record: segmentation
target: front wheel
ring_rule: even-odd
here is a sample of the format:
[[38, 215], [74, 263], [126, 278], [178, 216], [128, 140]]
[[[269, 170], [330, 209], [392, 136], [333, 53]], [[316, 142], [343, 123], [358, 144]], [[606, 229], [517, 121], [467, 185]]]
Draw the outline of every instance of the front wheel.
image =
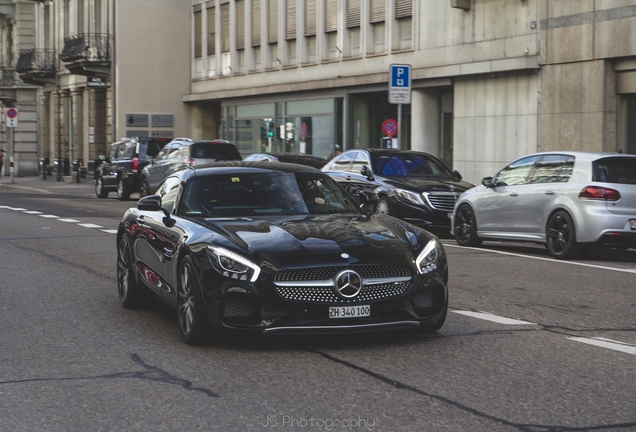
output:
[[546, 246], [549, 253], [554, 257], [558, 259], [570, 259], [575, 258], [580, 255], [581, 250], [576, 240], [575, 228], [571, 216], [565, 211], [561, 210], [554, 213], [550, 218], [547, 225]]
[[149, 195], [148, 183], [145, 177], [142, 177], [140, 181], [140, 198], [142, 198], [148, 195]]
[[98, 176], [95, 183], [95, 192], [97, 197], [100, 198], [107, 198], [108, 196], [108, 191], [104, 188], [103, 179], [101, 176]]
[[142, 294], [142, 289], [135, 279], [131, 256], [130, 244], [125, 234], [120, 238], [117, 257], [117, 274], [118, 292], [121, 303], [126, 308], [135, 308], [140, 306]]
[[205, 342], [211, 334], [211, 327], [207, 317], [200, 287], [199, 288], [198, 278], [193, 261], [190, 256], [186, 256], [180, 265], [178, 276], [177, 301], [177, 309], [178, 319], [183, 340], [190, 345], [197, 345]]
[[458, 209], [455, 215], [454, 226], [454, 235], [457, 243], [462, 246], [477, 246], [481, 245], [482, 241], [477, 235], [476, 220], [473, 210], [469, 205], [463, 204]]

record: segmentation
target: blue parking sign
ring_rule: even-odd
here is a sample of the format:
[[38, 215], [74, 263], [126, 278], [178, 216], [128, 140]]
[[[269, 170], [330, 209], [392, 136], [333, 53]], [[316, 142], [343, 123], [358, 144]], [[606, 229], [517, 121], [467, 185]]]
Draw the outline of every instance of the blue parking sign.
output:
[[410, 104], [411, 100], [411, 66], [409, 65], [391, 64], [389, 72], [389, 103], [396, 104]]

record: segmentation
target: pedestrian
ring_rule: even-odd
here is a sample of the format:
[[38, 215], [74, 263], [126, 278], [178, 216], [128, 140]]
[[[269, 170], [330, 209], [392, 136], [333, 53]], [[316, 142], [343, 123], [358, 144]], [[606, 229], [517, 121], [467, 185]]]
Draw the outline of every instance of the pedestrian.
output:
[[1, 178], [4, 164], [4, 153], [3, 149], [0, 149], [0, 176]]

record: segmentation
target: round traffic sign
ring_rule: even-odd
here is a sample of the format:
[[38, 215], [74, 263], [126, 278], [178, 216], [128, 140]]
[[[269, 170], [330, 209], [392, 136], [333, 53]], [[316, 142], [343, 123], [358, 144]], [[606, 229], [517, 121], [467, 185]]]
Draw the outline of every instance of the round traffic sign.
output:
[[394, 136], [397, 132], [398, 130], [398, 126], [396, 120], [392, 119], [386, 119], [382, 124], [382, 129], [386, 136], [390, 138]]
[[14, 119], [17, 117], [18, 113], [17, 109], [13, 108], [8, 108], [6, 111], [6, 116], [10, 119]]

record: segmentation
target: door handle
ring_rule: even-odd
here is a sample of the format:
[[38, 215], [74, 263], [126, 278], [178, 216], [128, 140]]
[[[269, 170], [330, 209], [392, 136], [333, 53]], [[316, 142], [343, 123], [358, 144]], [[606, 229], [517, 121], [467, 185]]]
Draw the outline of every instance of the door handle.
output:
[[545, 194], [549, 196], [551, 196], [555, 194], [555, 192], [553, 191], [546, 191]]
[[518, 193], [514, 192], [509, 194], [511, 195], [509, 196], [513, 197], [517, 197], [518, 195]]
[[138, 216], [136, 220], [138, 224], [143, 225], [145, 222], [144, 216]]

